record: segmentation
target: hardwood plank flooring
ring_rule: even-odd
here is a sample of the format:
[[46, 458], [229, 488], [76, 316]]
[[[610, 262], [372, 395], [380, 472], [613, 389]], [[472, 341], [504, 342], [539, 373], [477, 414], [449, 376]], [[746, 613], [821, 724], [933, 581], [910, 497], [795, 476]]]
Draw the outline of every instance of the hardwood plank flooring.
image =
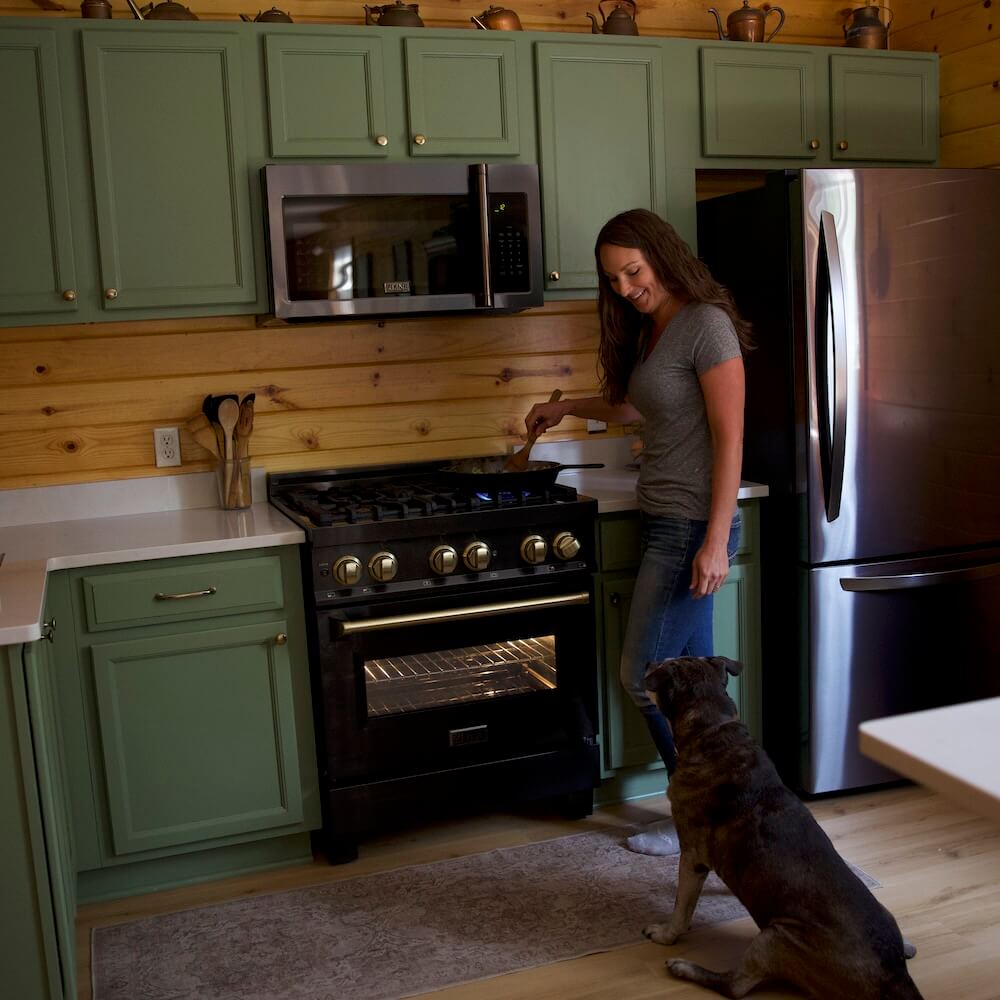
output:
[[[1000, 1000], [1000, 827], [922, 788], [908, 786], [818, 800], [809, 806], [844, 856], [882, 883], [875, 895], [893, 912], [905, 935], [916, 944], [919, 953], [910, 963], [911, 974], [927, 1000]], [[659, 818], [670, 810], [664, 795], [598, 810], [585, 821], [569, 822], [538, 812], [481, 816], [406, 830], [364, 843], [357, 863], [330, 867], [324, 861], [79, 908], [77, 923], [79, 1000], [90, 1000], [90, 931], [95, 927], [251, 895], [273, 892], [610, 826], [622, 829]], [[641, 940], [625, 948], [426, 994], [442, 1000], [690, 1000], [717, 995], [671, 978], [664, 968], [665, 958], [681, 955], [715, 968], [730, 966], [757, 930], [749, 919], [698, 929], [677, 945], [665, 947]], [[750, 995], [763, 1000], [797, 996], [779, 988], [761, 988]], [[636, 914], [636, 937], [652, 914]], [[525, 928], [526, 933], [544, 933], [544, 928]], [[665, 913], [673, 900], [664, 900]]]

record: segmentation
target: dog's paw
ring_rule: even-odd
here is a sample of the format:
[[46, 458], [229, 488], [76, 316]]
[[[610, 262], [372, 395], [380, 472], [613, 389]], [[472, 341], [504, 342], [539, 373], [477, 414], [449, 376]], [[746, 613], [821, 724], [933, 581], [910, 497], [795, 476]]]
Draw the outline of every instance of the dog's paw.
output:
[[669, 924], [661, 923], [655, 923], [645, 926], [642, 932], [645, 937], [659, 944], [668, 945], [675, 943], [680, 936], [680, 932], [674, 931]]
[[665, 963], [671, 974], [678, 978], [691, 979], [694, 973], [699, 967], [687, 960], [676, 958], [678, 959], [668, 959]]

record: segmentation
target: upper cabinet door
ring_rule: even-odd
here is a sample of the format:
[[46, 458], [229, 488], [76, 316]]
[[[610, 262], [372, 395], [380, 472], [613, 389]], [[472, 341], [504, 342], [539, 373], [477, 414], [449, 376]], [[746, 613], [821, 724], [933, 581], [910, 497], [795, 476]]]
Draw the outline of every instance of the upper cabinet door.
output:
[[822, 147], [827, 128], [820, 128], [817, 118], [817, 56], [808, 52], [726, 42], [720, 45], [703, 47], [700, 52], [702, 95], [702, 153], [706, 156], [815, 158]]
[[220, 31], [136, 32], [84, 30], [82, 36], [101, 273], [105, 309], [125, 309], [252, 302], [256, 299], [239, 35]]
[[418, 156], [465, 155], [472, 156], [517, 155], [520, 151], [518, 106], [517, 49], [514, 39], [481, 39], [474, 34], [464, 39], [407, 37], [404, 41], [410, 152]]
[[265, 36], [265, 60], [270, 131], [271, 156], [384, 157], [391, 153], [386, 108], [382, 38], [374, 32], [368, 37], [283, 33]]
[[665, 119], [661, 65], [662, 51], [658, 46], [606, 43], [547, 42], [536, 45], [538, 131], [543, 209], [546, 286], [548, 290], [596, 289], [597, 279], [593, 250], [595, 239], [603, 223], [619, 212], [638, 206], [666, 214]]
[[933, 162], [938, 158], [938, 62], [936, 57], [924, 55], [907, 56], [880, 52], [875, 58], [870, 55], [831, 54], [830, 61], [832, 155], [834, 159]]
[[70, 200], [60, 101], [58, 67], [54, 32], [48, 29], [13, 29], [0, 29], [0, 91], [6, 96], [0, 104], [0, 134], [4, 139], [4, 153], [0, 160], [0, 218], [7, 233], [17, 233], [16, 239], [0, 238], [0, 315], [76, 310], [78, 302], [70, 219]]

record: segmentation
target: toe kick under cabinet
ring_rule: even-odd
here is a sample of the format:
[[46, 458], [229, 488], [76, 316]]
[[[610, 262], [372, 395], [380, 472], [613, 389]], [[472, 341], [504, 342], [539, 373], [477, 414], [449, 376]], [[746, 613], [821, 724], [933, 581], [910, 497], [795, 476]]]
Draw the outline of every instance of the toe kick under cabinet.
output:
[[50, 578], [50, 600], [71, 629], [59, 628], [59, 693], [82, 900], [107, 898], [310, 857], [308, 831], [320, 826], [315, 756], [297, 549], [279, 548], [66, 570]]

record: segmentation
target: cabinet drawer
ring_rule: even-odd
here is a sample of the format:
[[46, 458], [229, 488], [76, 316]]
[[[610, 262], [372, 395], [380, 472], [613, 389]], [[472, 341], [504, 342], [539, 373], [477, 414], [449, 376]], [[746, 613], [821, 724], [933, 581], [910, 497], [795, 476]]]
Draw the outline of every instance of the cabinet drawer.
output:
[[103, 575], [86, 576], [82, 580], [88, 630], [95, 631], [274, 609], [283, 606], [282, 578], [279, 556], [268, 556], [251, 559], [219, 561], [172, 567], [160, 566]]

